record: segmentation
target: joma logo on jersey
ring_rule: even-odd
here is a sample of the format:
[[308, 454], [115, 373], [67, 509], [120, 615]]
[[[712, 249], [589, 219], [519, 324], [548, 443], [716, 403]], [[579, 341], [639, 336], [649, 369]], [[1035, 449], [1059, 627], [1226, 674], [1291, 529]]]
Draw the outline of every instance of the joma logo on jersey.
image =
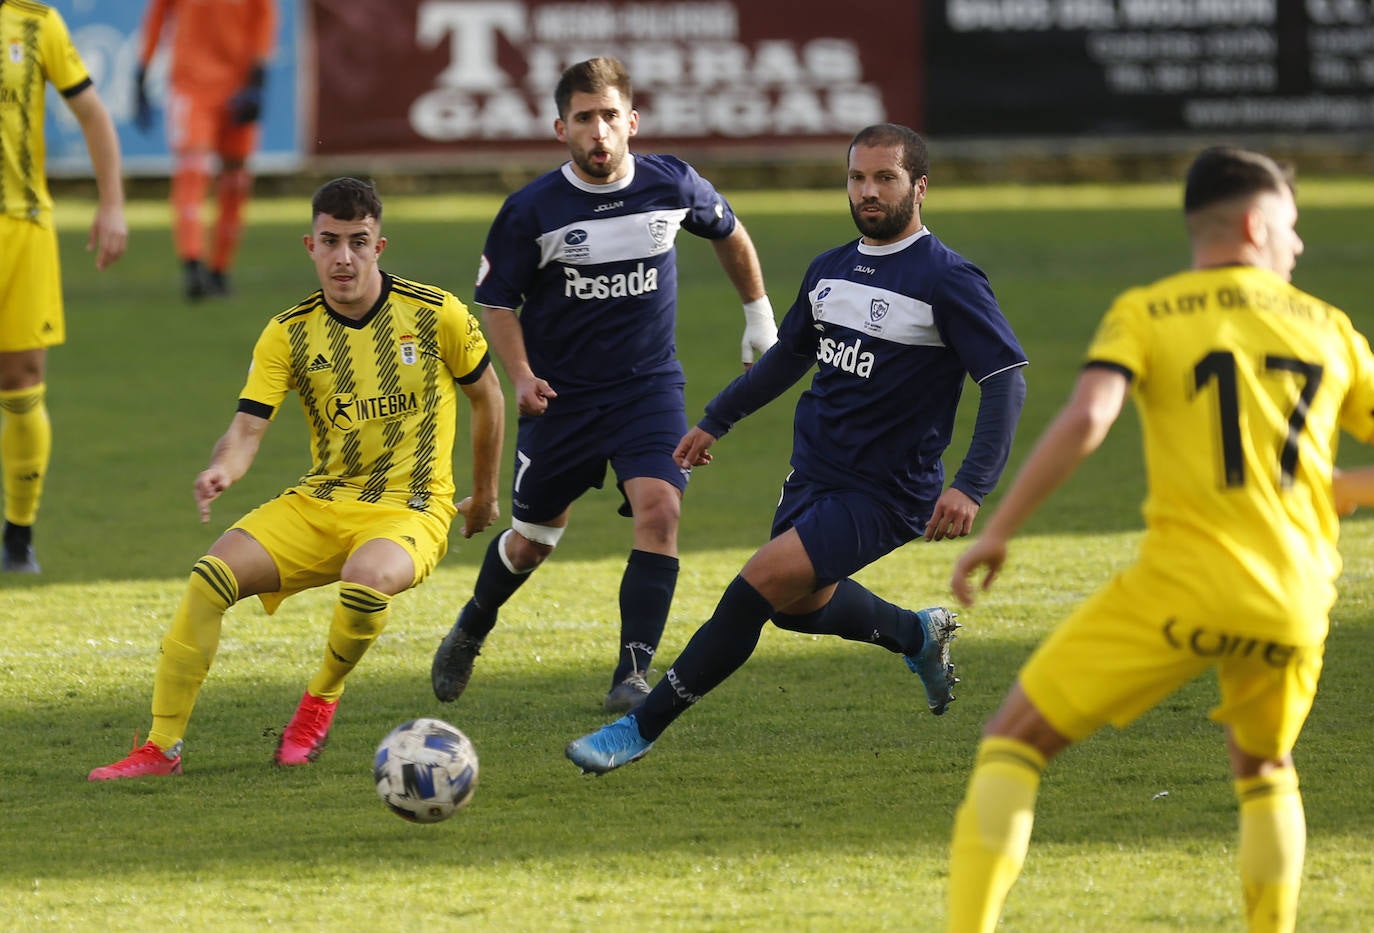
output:
[[875, 358], [872, 352], [861, 350], [862, 340], [856, 339], [852, 345], [829, 338], [822, 338], [818, 346], [817, 353], [818, 362], [831, 364], [843, 371], [865, 378], [869, 377], [873, 369]]
[[330, 398], [327, 404], [327, 416], [332, 427], [337, 430], [351, 430], [360, 422], [406, 416], [418, 410], [418, 401], [415, 392], [403, 392], [380, 396], [359, 398], [347, 393], [336, 394]]
[[658, 269], [654, 267], [647, 268], [640, 262], [632, 272], [610, 275], [584, 276], [574, 267], [565, 267], [565, 297], [574, 297], [585, 300], [602, 299], [616, 297], [636, 296], [658, 291]]

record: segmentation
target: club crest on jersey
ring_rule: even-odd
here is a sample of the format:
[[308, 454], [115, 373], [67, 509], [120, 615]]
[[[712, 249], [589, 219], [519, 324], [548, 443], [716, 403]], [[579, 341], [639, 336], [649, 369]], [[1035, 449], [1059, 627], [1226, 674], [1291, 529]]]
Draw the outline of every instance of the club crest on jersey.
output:
[[890, 308], [890, 304], [886, 299], [880, 298], [875, 298], [871, 300], [869, 314], [869, 319], [874, 323], [881, 321], [886, 315]]
[[668, 242], [668, 232], [669, 224], [667, 219], [661, 218], [656, 218], [649, 221], [647, 227], [650, 236], [658, 247], [664, 247]]
[[9, 44], [8, 53], [10, 61], [15, 64], [20, 64], [24, 61], [23, 46], [19, 41], [13, 41]]
[[416, 342], [413, 335], [407, 334], [400, 337], [399, 344], [401, 360], [405, 365], [414, 365], [417, 360], [417, 355]]

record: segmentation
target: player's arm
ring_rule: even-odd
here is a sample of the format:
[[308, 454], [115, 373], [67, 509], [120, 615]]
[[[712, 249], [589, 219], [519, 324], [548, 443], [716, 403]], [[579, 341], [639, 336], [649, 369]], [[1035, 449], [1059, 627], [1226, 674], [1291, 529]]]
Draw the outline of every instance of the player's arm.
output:
[[501, 450], [504, 434], [505, 401], [502, 389], [493, 367], [487, 364], [478, 380], [460, 386], [471, 408], [472, 478], [472, 492], [457, 507], [465, 519], [462, 533], [465, 538], [481, 532], [494, 523], [499, 515], [499, 483]]
[[1343, 516], [1352, 514], [1360, 506], [1374, 505], [1374, 467], [1365, 467], [1349, 470], [1334, 469], [1333, 474], [1333, 493], [1337, 513]]
[[711, 459], [709, 448], [729, 431], [734, 424], [779, 396], [806, 374], [815, 363], [815, 356], [795, 353], [787, 343], [776, 343], [759, 358], [758, 362], [732, 381], [707, 404], [704, 416], [680, 441], [673, 455], [676, 463], [684, 469], [706, 465]]
[[752, 364], [777, 341], [777, 328], [773, 310], [767, 296], [760, 262], [756, 250], [744, 225], [736, 218], [734, 229], [727, 237], [711, 241], [719, 262], [743, 303], [746, 323], [741, 346], [741, 358], [746, 367]]
[[950, 585], [962, 604], [971, 606], [975, 596], [968, 577], [981, 568], [986, 569], [981, 588], [988, 589], [1005, 562], [1008, 541], [1045, 500], [1074, 472], [1078, 465], [1100, 445], [1120, 413], [1129, 390], [1129, 378], [1121, 369], [1090, 364], [1080, 375], [1071, 398], [1043, 433], [1006, 494], [978, 537], [956, 562]]
[[119, 145], [114, 125], [94, 86], [90, 85], [65, 100], [68, 107], [80, 125], [94, 171], [98, 194], [98, 206], [91, 226], [86, 249], [95, 252], [97, 269], [102, 270], [116, 261], [125, 251], [128, 233], [124, 212], [124, 196]]
[[215, 444], [208, 466], [197, 477], [194, 484], [195, 495], [202, 523], [208, 523], [210, 516], [210, 503], [246, 474], [257, 454], [262, 438], [270, 423], [269, 419], [241, 411], [235, 414], [228, 429]]
[[927, 523], [924, 536], [926, 540], [940, 540], [947, 537], [961, 537], [970, 533], [984, 497], [996, 487], [1009, 456], [1026, 393], [1026, 385], [1022, 366], [1016, 366], [986, 377], [979, 383], [980, 395], [979, 407], [967, 453], [949, 486], [940, 496]]
[[540, 415], [547, 409], [549, 399], [557, 398], [557, 393], [545, 380], [534, 374], [530, 366], [519, 317], [513, 310], [483, 306], [482, 313], [483, 328], [488, 342], [495, 351], [516, 392], [518, 412], [522, 415]]
[[155, 54], [163, 32], [163, 27], [171, 0], [151, 0], [145, 12], [142, 28], [142, 38], [137, 68], [135, 74], [135, 123], [142, 132], [146, 133], [152, 129], [152, 110], [147, 88], [148, 68]]

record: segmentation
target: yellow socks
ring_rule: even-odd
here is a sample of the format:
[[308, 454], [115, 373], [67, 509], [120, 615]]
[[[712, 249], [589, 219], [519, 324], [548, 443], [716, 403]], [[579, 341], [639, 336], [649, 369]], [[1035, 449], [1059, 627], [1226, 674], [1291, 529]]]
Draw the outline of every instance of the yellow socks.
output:
[[956, 814], [951, 851], [948, 903], [948, 930], [952, 933], [994, 930], [1006, 897], [1020, 872], [1028, 848], [1034, 817], [1035, 800], [1046, 760], [1035, 748], [1019, 741], [1001, 737], [985, 737], [979, 744], [974, 770], [963, 801]]
[[389, 614], [391, 597], [361, 584], [340, 582], [339, 596], [330, 629], [322, 666], [306, 687], [311, 695], [329, 702], [336, 701], [343, 692], [344, 681], [385, 627]]
[[1234, 785], [1240, 808], [1239, 868], [1242, 882], [1249, 930], [1253, 933], [1275, 933], [1294, 930], [1305, 848], [1305, 819], [1296, 773], [1289, 767], [1260, 777], [1237, 780]]
[[170, 748], [182, 739], [199, 692], [218, 648], [223, 614], [238, 598], [238, 584], [227, 564], [215, 557], [207, 555], [194, 565], [183, 600], [163, 641], [155, 678], [152, 705], [153, 725], [147, 738], [163, 749]]
[[35, 386], [14, 390], [0, 390], [0, 461], [3, 465], [4, 518], [12, 524], [30, 526], [35, 522], [51, 451], [51, 427], [45, 401], [45, 385], [40, 383]]

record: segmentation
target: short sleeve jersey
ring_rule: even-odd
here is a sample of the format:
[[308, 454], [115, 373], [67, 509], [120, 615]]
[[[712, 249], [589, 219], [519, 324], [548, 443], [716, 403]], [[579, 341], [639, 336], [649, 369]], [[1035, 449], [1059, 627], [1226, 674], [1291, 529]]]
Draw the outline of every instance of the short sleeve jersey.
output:
[[5, 0], [0, 3], [0, 133], [0, 214], [50, 225], [53, 203], [46, 183], [45, 86], [49, 82], [65, 97], [70, 98], [92, 85], [88, 72], [73, 44], [64, 21], [56, 9], [32, 0]]
[[362, 320], [354, 321], [332, 310], [320, 291], [270, 320], [259, 338], [237, 410], [271, 419], [288, 392], [297, 391], [310, 432], [313, 465], [295, 489], [320, 499], [370, 502], [451, 515], [454, 489], [452, 463], [457, 411], [456, 383], [470, 384], [480, 377], [489, 361], [487, 345], [477, 321], [457, 298], [443, 290], [383, 273], [383, 291], [377, 303]]
[[676, 355], [676, 284], [675, 239], [680, 229], [712, 240], [728, 236], [735, 227], [734, 215], [725, 199], [689, 165], [671, 156], [634, 156], [630, 175], [610, 185], [591, 185], [578, 178], [568, 164], [533, 181], [507, 199], [490, 228], [479, 270], [474, 300], [485, 306], [519, 311], [523, 337], [532, 370], [560, 394], [551, 403], [550, 411], [585, 408], [622, 396], [628, 383], [657, 378], [681, 384], [685, 376]]
[[942, 456], [950, 441], [965, 378], [978, 381], [1028, 362], [983, 273], [924, 228], [910, 238], [883, 246], [869, 246], [858, 240], [820, 255], [811, 263], [795, 300], [780, 326], [779, 341], [794, 353], [817, 358], [817, 372], [796, 405], [792, 465], [799, 475], [825, 486], [880, 488], [911, 521], [924, 520], [944, 487]]
[[1176, 593], [1232, 629], [1287, 644], [1318, 644], [1324, 637], [1340, 563], [1331, 479], [1340, 428], [1364, 440], [1374, 436], [1374, 362], [1367, 342], [1342, 311], [1303, 292], [1272, 272], [1245, 265], [1184, 272], [1120, 295], [1101, 323], [1087, 355], [1089, 365], [1107, 365], [1129, 374], [1142, 423], [1148, 486], [1141, 563], [1157, 590]]

